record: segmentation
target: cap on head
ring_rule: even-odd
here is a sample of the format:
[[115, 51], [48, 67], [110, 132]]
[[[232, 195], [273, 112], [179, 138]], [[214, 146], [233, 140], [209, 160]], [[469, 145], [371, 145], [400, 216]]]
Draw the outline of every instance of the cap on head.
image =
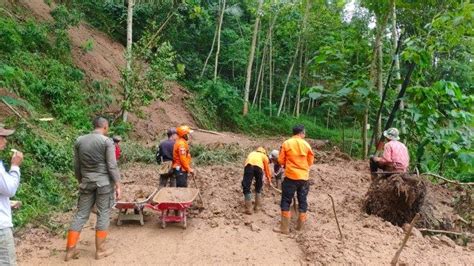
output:
[[167, 131], [167, 136], [169, 139], [172, 135], [177, 134], [177, 129], [175, 128], [169, 128]]
[[305, 128], [304, 125], [297, 125], [293, 127], [293, 135], [297, 135], [301, 133], [305, 132]]
[[193, 132], [189, 126], [184, 125], [179, 127], [176, 130], [177, 134], [179, 137], [183, 137]]
[[120, 142], [122, 140], [121, 136], [115, 135], [114, 135], [112, 139], [113, 139], [114, 142]]
[[258, 147], [256, 151], [259, 152], [260, 152], [266, 155], [267, 154], [265, 148], [264, 148], [260, 146], [261, 147]]
[[399, 140], [399, 132], [397, 128], [389, 128], [389, 129], [384, 131], [383, 134], [383, 136], [390, 140]]

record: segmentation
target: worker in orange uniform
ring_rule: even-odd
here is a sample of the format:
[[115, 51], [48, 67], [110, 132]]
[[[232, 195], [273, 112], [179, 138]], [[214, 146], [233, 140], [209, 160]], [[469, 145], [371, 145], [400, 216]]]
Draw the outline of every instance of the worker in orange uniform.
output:
[[254, 210], [257, 211], [261, 208], [261, 193], [263, 185], [263, 170], [269, 185], [271, 181], [271, 175], [269, 165], [269, 159], [266, 153], [266, 151], [263, 147], [259, 147], [256, 151], [251, 152], [246, 159], [242, 184], [245, 202], [245, 214], [253, 214], [252, 205], [251, 183], [255, 177], [255, 186], [256, 194], [255, 201]]
[[285, 234], [289, 234], [289, 225], [291, 216], [290, 211], [290, 206], [295, 193], [296, 191], [299, 207], [299, 214], [296, 230], [302, 230], [307, 218], [306, 214], [308, 205], [307, 202], [307, 197], [309, 190], [309, 185], [308, 181], [310, 168], [314, 161], [314, 154], [309, 144], [304, 140], [305, 134], [305, 129], [303, 125], [298, 125], [293, 128], [293, 137], [285, 141], [282, 146], [279, 155], [278, 161], [285, 169], [285, 177], [282, 183], [281, 212], [281, 225], [273, 230]]
[[173, 172], [176, 178], [176, 187], [187, 187], [187, 183], [188, 175], [194, 175], [194, 171], [191, 167], [191, 157], [188, 142], [192, 131], [189, 126], [184, 125], [177, 128], [176, 133], [177, 131], [178, 138], [175, 143], [173, 149], [173, 162], [172, 166], [173, 168]]

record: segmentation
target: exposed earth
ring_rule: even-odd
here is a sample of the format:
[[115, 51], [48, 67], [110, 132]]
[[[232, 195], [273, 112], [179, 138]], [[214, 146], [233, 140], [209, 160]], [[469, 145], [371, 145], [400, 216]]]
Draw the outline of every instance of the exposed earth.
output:
[[[279, 220], [279, 193], [266, 186], [265, 191], [263, 211], [250, 216], [243, 214], [243, 200], [240, 187], [242, 168], [238, 165], [198, 167], [197, 183], [203, 194], [205, 209], [201, 212], [196, 208], [191, 209], [187, 229], [182, 229], [179, 224], [169, 224], [165, 229], [161, 229], [158, 214], [151, 211], [146, 211], [145, 226], [140, 226], [138, 222], [127, 222], [120, 226], [115, 225], [117, 210], [111, 222], [109, 245], [115, 248], [116, 254], [98, 262], [99, 265], [154, 264], [305, 264], [349, 263], [362, 264], [389, 264], [405, 234], [403, 229], [374, 216], [369, 216], [362, 211], [363, 200], [369, 185], [369, 180], [364, 161], [345, 161], [344, 165], [340, 164], [317, 163], [311, 170], [312, 184], [309, 198], [310, 210], [308, 227], [301, 233], [294, 231], [287, 237], [271, 231]], [[460, 246], [444, 236], [422, 236], [417, 230], [410, 239], [400, 258], [401, 262], [413, 264], [436, 264], [467, 265], [474, 261], [474, 247], [471, 243], [466, 246]], [[20, 265], [50, 265], [61, 264], [64, 253], [65, 238], [46, 233], [44, 229], [30, 229], [19, 237], [17, 249]], [[153, 189], [158, 182], [156, 165], [131, 164], [123, 166], [124, 182], [128, 184], [139, 183]], [[91, 215], [90, 221], [83, 231], [79, 247], [82, 252], [81, 258], [70, 262], [71, 266], [97, 263], [94, 259], [94, 227], [95, 216]], [[338, 216], [344, 237], [344, 243], [340, 240], [328, 194], [333, 195]], [[433, 192], [432, 197], [443, 197], [442, 191]], [[65, 223], [70, 222], [70, 214], [62, 217]]]
[[[363, 201], [370, 184], [370, 178], [367, 162], [354, 160], [336, 150], [329, 152], [319, 152], [311, 172], [311, 182], [307, 228], [302, 232], [292, 232], [288, 237], [275, 233], [271, 229], [279, 222], [279, 193], [265, 185], [263, 210], [251, 216], [243, 214], [243, 197], [240, 184], [243, 172], [243, 160], [226, 165], [197, 166], [197, 186], [201, 190], [204, 201], [204, 211], [194, 208], [190, 210], [187, 229], [182, 229], [179, 224], [171, 224], [161, 230], [158, 213], [145, 209], [145, 226], [133, 221], [116, 226], [117, 210], [112, 218], [108, 245], [116, 250], [112, 256], [99, 261], [94, 260], [94, 213], [84, 229], [78, 247], [82, 252], [81, 257], [68, 263], [72, 265], [145, 265], [168, 264], [254, 264], [259, 265], [286, 264], [290, 265], [313, 264], [389, 264], [405, 234], [403, 229], [363, 211]], [[83, 23], [70, 31], [75, 56], [73, 61], [92, 79], [106, 79], [116, 86], [120, 78], [120, 67], [124, 65], [123, 46], [111, 40], [104, 34]], [[167, 128], [185, 123], [197, 128], [192, 116], [186, 109], [185, 98], [190, 97], [185, 89], [175, 83], [169, 83], [169, 98], [165, 101], [157, 101], [142, 109], [143, 115], [131, 114], [130, 121], [136, 126], [132, 135], [133, 140], [152, 146], [162, 139]], [[415, 229], [400, 257], [400, 262], [410, 264], [431, 264], [472, 265], [474, 258], [474, 243], [456, 243], [445, 235], [425, 236]], [[18, 261], [20, 265], [55, 265], [64, 264], [63, 259], [66, 240], [63, 235], [55, 235], [42, 228], [28, 228], [16, 233]], [[130, 200], [142, 199], [159, 184], [157, 165], [134, 163], [121, 166], [126, 196]], [[192, 144], [236, 144], [244, 150], [262, 145], [269, 149], [278, 149], [285, 136], [270, 138], [253, 138], [239, 134], [223, 132], [214, 133], [195, 131]], [[433, 186], [428, 195], [441, 215], [452, 217], [455, 193], [442, 186]], [[20, 2], [31, 10], [38, 19], [48, 20], [50, 8], [41, 0], [22, 1]], [[328, 193], [334, 197], [336, 209], [343, 235], [343, 241], [340, 239]], [[78, 48], [87, 39], [94, 39], [94, 52], [85, 54]], [[71, 212], [53, 217], [56, 223], [68, 224], [71, 220]], [[323, 146], [314, 141], [313, 147]]]

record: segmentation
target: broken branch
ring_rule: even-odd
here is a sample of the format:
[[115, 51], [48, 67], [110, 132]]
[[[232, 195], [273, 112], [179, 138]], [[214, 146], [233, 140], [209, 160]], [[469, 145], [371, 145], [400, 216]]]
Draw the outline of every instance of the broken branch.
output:
[[429, 173], [423, 173], [420, 175], [427, 175], [435, 177], [441, 179], [446, 182], [454, 184], [461, 185], [473, 186], [474, 184], [474, 182], [469, 182], [465, 183], [452, 180], [446, 178], [437, 174], [431, 173], [427, 172]]
[[332, 205], [332, 207], [334, 214], [336, 222], [340, 236], [342, 242], [344, 243], [344, 240], [342, 232], [340, 226], [337, 216], [335, 207], [334, 200], [332, 196], [333, 195], [328, 194], [328, 195], [330, 198]]
[[415, 223], [416, 223], [421, 216], [419, 213], [417, 213], [411, 222], [409, 227], [407, 231], [400, 247], [397, 251], [391, 262], [391, 265], [395, 265], [398, 263], [399, 257], [408, 240], [410, 236]]

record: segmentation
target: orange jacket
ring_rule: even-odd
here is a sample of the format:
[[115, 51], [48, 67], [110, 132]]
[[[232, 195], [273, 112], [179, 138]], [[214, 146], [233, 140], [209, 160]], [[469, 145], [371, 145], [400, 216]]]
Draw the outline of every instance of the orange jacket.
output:
[[291, 179], [296, 180], [309, 180], [309, 170], [314, 161], [314, 154], [309, 144], [305, 140], [298, 136], [293, 136], [293, 137], [285, 141], [282, 146], [279, 155], [278, 162], [285, 167], [285, 176]]
[[173, 147], [173, 163], [172, 167], [175, 168], [179, 166], [183, 172], [192, 172], [191, 165], [191, 157], [189, 149], [189, 146], [187, 142], [184, 138], [179, 138], [175, 143]]
[[271, 174], [269, 164], [269, 160], [267, 156], [263, 153], [255, 151], [252, 151], [248, 156], [246, 160], [244, 165], [247, 166], [248, 164], [260, 167], [263, 171], [264, 169], [265, 176], [269, 179], [271, 178]]

